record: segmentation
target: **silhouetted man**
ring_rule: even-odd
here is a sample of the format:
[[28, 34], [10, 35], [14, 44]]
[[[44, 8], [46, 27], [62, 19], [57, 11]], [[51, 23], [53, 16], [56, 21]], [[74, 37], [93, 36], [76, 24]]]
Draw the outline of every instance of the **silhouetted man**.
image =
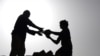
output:
[[[42, 30], [43, 29], [39, 27], [34, 24], [29, 20], [30, 12], [27, 10], [25, 10], [22, 15], [19, 16], [15, 24], [14, 29], [12, 32], [12, 37], [11, 50], [10, 56], [18, 56], [16, 55], [20, 56], [24, 56], [25, 52], [25, 45], [26, 33], [29, 33], [34, 35], [36, 33], [40, 35], [42, 34], [40, 33]], [[36, 31], [30, 30], [28, 29], [27, 25], [31, 26], [39, 30], [40, 31]]]
[[[62, 47], [56, 52], [55, 56], [72, 56], [72, 44], [70, 34], [70, 32], [68, 28], [68, 21], [64, 20], [60, 21], [60, 28], [63, 30], [60, 32], [55, 32], [48, 30], [44, 31], [45, 35], [50, 39], [56, 44], [58, 44], [61, 40], [61, 43]], [[59, 36], [57, 40], [53, 40], [50, 36], [50, 34], [54, 34]]]

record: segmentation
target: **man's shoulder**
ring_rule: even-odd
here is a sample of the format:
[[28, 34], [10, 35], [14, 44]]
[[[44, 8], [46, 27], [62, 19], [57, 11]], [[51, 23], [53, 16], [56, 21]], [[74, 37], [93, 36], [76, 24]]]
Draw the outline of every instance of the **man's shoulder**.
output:
[[19, 17], [23, 17], [23, 15], [19, 15]]

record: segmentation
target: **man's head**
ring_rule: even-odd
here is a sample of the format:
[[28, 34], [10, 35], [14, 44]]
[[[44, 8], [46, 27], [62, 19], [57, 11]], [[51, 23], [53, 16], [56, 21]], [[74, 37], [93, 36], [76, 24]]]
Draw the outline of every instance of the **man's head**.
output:
[[23, 13], [23, 14], [25, 17], [29, 17], [30, 15], [30, 11], [29, 10], [25, 10]]
[[60, 21], [60, 28], [63, 29], [67, 29], [68, 27], [68, 21], [64, 20]]

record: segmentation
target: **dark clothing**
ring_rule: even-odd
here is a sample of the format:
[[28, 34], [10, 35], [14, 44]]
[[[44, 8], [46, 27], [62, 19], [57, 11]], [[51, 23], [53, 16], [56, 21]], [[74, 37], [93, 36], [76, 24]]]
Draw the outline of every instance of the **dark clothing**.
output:
[[59, 49], [58, 49], [55, 56], [72, 56], [72, 50], [67, 50], [66, 48], [62, 47]]
[[14, 27], [14, 31], [13, 29], [12, 35], [16, 35], [16, 34], [20, 36], [23, 41], [25, 41], [26, 36], [26, 32], [28, 32], [28, 28], [27, 25], [35, 27], [35, 26], [28, 18], [23, 15], [20, 15], [16, 22], [15, 26]]
[[66, 49], [72, 49], [72, 45], [70, 33], [68, 29], [67, 29], [65, 30], [64, 30], [60, 33], [59, 38], [61, 39], [61, 43], [62, 47], [66, 47]]
[[26, 34], [27, 32], [33, 34], [34, 36], [35, 32], [34, 31], [30, 31], [27, 26], [28, 25], [36, 28], [36, 26], [28, 19], [29, 18], [23, 15], [20, 15], [17, 20], [15, 24], [14, 29], [12, 32], [12, 38], [11, 49], [12, 47], [11, 51], [10, 56], [16, 56], [16, 55], [20, 56], [24, 56], [25, 52], [25, 42]]
[[23, 41], [20, 39], [21, 37], [17, 35], [12, 35], [12, 39], [11, 48], [12, 48], [10, 56], [16, 56], [16, 55], [20, 56], [24, 56], [25, 52], [25, 45], [24, 41]]
[[63, 30], [60, 34], [58, 38], [62, 41], [61, 42], [62, 47], [57, 51], [55, 56], [72, 56], [72, 44], [70, 34], [69, 29], [65, 29], [67, 30]]

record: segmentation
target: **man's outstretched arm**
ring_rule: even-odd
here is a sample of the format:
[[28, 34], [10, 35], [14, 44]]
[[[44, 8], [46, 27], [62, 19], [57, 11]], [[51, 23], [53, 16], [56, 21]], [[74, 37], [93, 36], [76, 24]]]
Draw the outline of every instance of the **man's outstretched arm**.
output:
[[31, 22], [33, 21], [28, 20], [27, 22], [29, 26], [31, 26], [37, 29], [42, 32], [43, 30], [43, 28], [37, 26], [33, 23]]
[[[56, 40], [52, 39], [50, 35], [52, 33], [54, 33], [49, 30], [45, 30], [44, 33], [46, 37], [56, 44], [58, 44], [60, 42], [60, 38], [59, 38]], [[58, 32], [56, 33], [57, 32], [53, 32], [58, 35], [59, 33]]]
[[40, 31], [36, 31], [28, 29], [27, 28], [27, 32], [32, 35], [38, 34], [38, 35], [42, 36], [42, 33], [38, 32]]

